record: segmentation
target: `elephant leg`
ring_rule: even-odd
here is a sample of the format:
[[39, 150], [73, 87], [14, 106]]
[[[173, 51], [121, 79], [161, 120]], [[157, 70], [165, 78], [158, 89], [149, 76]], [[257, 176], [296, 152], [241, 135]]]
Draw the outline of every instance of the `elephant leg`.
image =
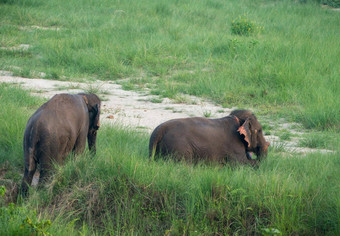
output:
[[50, 174], [50, 172], [52, 169], [52, 161], [49, 157], [45, 156], [42, 159], [41, 157], [40, 166], [40, 173], [39, 182], [38, 186], [41, 187], [47, 180]]
[[188, 146], [182, 145], [184, 146], [176, 145], [178, 146], [173, 146], [169, 147], [166, 149], [162, 150], [164, 156], [165, 155], [169, 155], [176, 161], [186, 160], [188, 162], [194, 162], [194, 154], [190, 146]]
[[44, 183], [46, 183], [50, 173], [50, 169], [44, 168], [42, 168], [40, 172], [39, 183], [39, 188], [41, 188]]
[[73, 150], [72, 150], [75, 155], [80, 154], [84, 152], [86, 144], [86, 136], [87, 138], [86, 134], [80, 134], [77, 139], [74, 145]]
[[179, 137], [176, 135], [165, 135], [158, 144], [157, 147], [158, 152], [156, 153], [160, 153], [163, 156], [167, 156], [176, 161], [186, 160], [188, 162], [193, 162], [194, 157], [195, 153], [194, 152], [194, 148], [191, 144], [191, 140], [184, 136], [183, 135]]
[[37, 164], [36, 162], [32, 157], [30, 161], [29, 159], [29, 163], [26, 164], [25, 167], [24, 175], [21, 186], [21, 192], [22, 196], [27, 196], [28, 192], [28, 189], [32, 182], [35, 171], [36, 173]]
[[88, 133], [87, 137], [88, 139], [88, 146], [90, 151], [94, 154], [96, 154], [96, 144], [97, 134], [97, 130], [90, 130]]

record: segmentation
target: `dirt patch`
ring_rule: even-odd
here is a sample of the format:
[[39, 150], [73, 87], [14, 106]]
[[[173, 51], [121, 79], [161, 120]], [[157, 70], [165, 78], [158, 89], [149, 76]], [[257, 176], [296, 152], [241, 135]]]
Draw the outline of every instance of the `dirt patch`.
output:
[[340, 8], [338, 7], [334, 7], [327, 5], [321, 5], [322, 8], [324, 8], [334, 11], [340, 12]]
[[0, 47], [0, 49], [4, 50], [15, 51], [25, 51], [29, 49], [30, 47], [30, 45], [26, 44], [19, 44], [21, 45], [10, 47]]
[[[178, 104], [169, 99], [162, 99], [157, 96], [150, 95], [146, 92], [127, 91], [122, 89], [121, 85], [115, 83], [111, 81], [97, 81], [89, 83], [70, 82], [41, 79], [30, 79], [13, 76], [10, 72], [0, 71], [0, 82], [20, 84], [22, 88], [30, 90], [32, 95], [44, 97], [49, 99], [56, 94], [61, 93], [66, 93], [93, 92], [100, 96], [103, 100], [102, 106], [101, 123], [108, 125], [119, 125], [128, 127], [133, 129], [144, 130], [151, 133], [154, 128], [163, 122], [171, 119], [197, 116], [201, 117], [218, 118], [228, 115], [234, 108], [225, 108], [216, 105], [211, 102], [192, 96], [187, 96], [186, 101], [190, 101], [190, 104]], [[267, 135], [266, 139], [273, 145], [281, 146], [285, 151], [302, 153], [315, 152], [327, 153], [333, 151], [308, 148], [298, 146], [299, 137], [295, 137], [289, 141], [282, 141], [278, 136], [272, 135]], [[300, 129], [301, 125], [294, 123], [287, 123], [282, 119], [277, 129], [286, 129], [298, 136], [304, 134]]]

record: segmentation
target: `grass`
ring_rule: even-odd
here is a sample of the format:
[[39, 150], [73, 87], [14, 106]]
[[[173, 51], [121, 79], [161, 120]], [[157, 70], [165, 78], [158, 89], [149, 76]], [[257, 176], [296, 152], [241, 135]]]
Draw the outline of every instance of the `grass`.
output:
[[[97, 155], [93, 157], [88, 152], [78, 156], [70, 156], [64, 166], [56, 166], [55, 172], [46, 186], [40, 189], [32, 189], [29, 200], [17, 205], [6, 205], [9, 196], [0, 197], [0, 222], [8, 222], [0, 227], [0, 234], [49, 233], [53, 235], [67, 235], [120, 234], [150, 234], [154, 235], [177, 234], [249, 234], [280, 233], [284, 235], [335, 235], [339, 233], [340, 185], [340, 164], [336, 153], [326, 154], [320, 158], [320, 154], [309, 154], [303, 158], [298, 155], [293, 155], [287, 158], [280, 148], [271, 146], [266, 160], [256, 169], [246, 166], [237, 167], [209, 165], [192, 165], [163, 160], [151, 161], [148, 157], [148, 137], [147, 133], [103, 125], [98, 135]], [[5, 185], [7, 190], [11, 190], [11, 185], [17, 185], [21, 182], [20, 174], [23, 168], [22, 154], [22, 134], [28, 117], [43, 102], [39, 99], [33, 98], [17, 87], [1, 84], [0, 89], [1, 94], [0, 103], [1, 107], [16, 107], [5, 110], [0, 127], [1, 133], [7, 132], [6, 139], [0, 139], [1, 151], [1, 167], [7, 165], [11, 171], [0, 177], [1, 186], [6, 178], [11, 179], [13, 183]], [[4, 120], [9, 116], [17, 119]]]
[[279, 134], [278, 135], [280, 139], [280, 140], [287, 141], [291, 140], [292, 134], [287, 130], [281, 130]]
[[[302, 123], [310, 131], [300, 145], [316, 148], [330, 148], [337, 152], [326, 154], [286, 155], [283, 143], [272, 143], [266, 160], [256, 169], [245, 166], [238, 167], [206, 165], [192, 165], [161, 160], [154, 162], [148, 159], [148, 135], [142, 131], [137, 132], [103, 125], [98, 134], [98, 153], [94, 158], [87, 153], [76, 157], [70, 156], [64, 166], [57, 166], [54, 174], [47, 185], [40, 189], [32, 189], [29, 200], [8, 206], [22, 177], [23, 167], [22, 139], [26, 123], [30, 116], [43, 102], [15, 86], [0, 84], [0, 185], [5, 186], [6, 194], [1, 196], [4, 188], [0, 187], [0, 235], [49, 233], [53, 235], [151, 234], [155, 235], [248, 234], [317, 235], [340, 235], [339, 139], [340, 115], [339, 83], [340, 67], [338, 61], [339, 13], [319, 6], [315, 1], [230, 1], [214, 0], [158, 1], [154, 0], [126, 1], [84, 1], [0, 0], [0, 68], [25, 77], [40, 77], [70, 81], [118, 80], [125, 89], [142, 90], [147, 87], [152, 94], [171, 98], [178, 102], [188, 102], [188, 94], [212, 100], [226, 107], [251, 107], [258, 114]], [[246, 36], [231, 34], [232, 21], [242, 15], [264, 29], [260, 32]], [[107, 93], [103, 88], [91, 84], [87, 91]], [[269, 122], [263, 126], [266, 132], [275, 133], [275, 126]], [[22, 44], [30, 45], [27, 50], [9, 50]], [[290, 139], [290, 132], [282, 132], [280, 138]]]
[[[337, 29], [340, 16], [336, 11], [320, 7], [316, 1], [244, 1], [224, 1], [220, 0], [208, 1], [165, 1], [116, 1], [102, 0], [97, 4], [87, 1], [70, 1], [13, 0], [1, 2], [0, 31], [2, 36], [0, 40], [1, 53], [0, 69], [11, 70], [12, 65], [20, 67], [20, 75], [28, 77], [39, 72], [44, 72], [47, 78], [74, 80], [80, 78], [109, 80], [142, 78], [137, 87], [128, 83], [123, 86], [129, 89], [138, 89], [143, 86], [151, 87], [152, 92], [167, 97], [174, 98], [179, 94], [186, 94], [209, 98], [226, 107], [239, 106], [253, 107], [259, 110], [289, 116], [296, 121], [303, 123], [305, 127], [323, 129], [340, 127], [339, 98], [339, 64], [336, 59], [340, 49], [337, 44], [340, 33]], [[232, 20], [245, 15], [251, 21], [264, 28], [257, 34], [245, 36], [231, 34]], [[6, 50], [21, 44], [31, 45], [27, 50]], [[286, 109], [280, 109], [283, 105]]]
[[190, 97], [183, 94], [177, 94], [173, 97], [172, 98], [173, 102], [175, 103], [182, 104], [180, 103], [191, 104], [195, 104], [197, 103], [190, 98]]
[[311, 132], [307, 134], [303, 135], [302, 139], [300, 140], [299, 145], [304, 147], [324, 149], [336, 150], [338, 144], [340, 140], [340, 136], [336, 134], [334, 134], [334, 132], [329, 131], [327, 132]]
[[80, 84], [76, 83], [69, 83], [68, 85], [60, 86], [57, 87], [58, 90], [71, 90], [82, 89]]
[[207, 118], [211, 117], [212, 113], [211, 111], [203, 111], [203, 116]]
[[163, 99], [161, 98], [153, 97], [155, 98], [151, 98], [150, 101], [150, 102], [155, 103], [162, 103], [163, 101]]
[[[235, 232], [242, 234], [258, 233], [263, 229], [271, 227], [280, 230], [284, 235], [289, 234], [337, 233], [338, 219], [338, 203], [339, 189], [337, 183], [339, 179], [338, 162], [334, 155], [325, 155], [322, 159], [312, 154], [305, 158], [293, 157], [288, 159], [274, 153], [256, 170], [246, 167], [240, 167], [235, 169], [210, 166], [193, 166], [162, 161], [152, 163], [147, 158], [147, 138], [127, 131], [107, 128], [100, 133], [106, 140], [102, 141], [96, 158], [85, 155], [69, 161], [66, 166], [58, 169], [53, 182], [44, 190], [34, 193], [30, 201], [46, 203], [40, 210], [53, 219], [59, 215], [69, 221], [79, 219], [78, 228], [85, 223], [88, 228], [92, 228], [98, 233], [124, 234], [133, 232], [139, 234], [149, 233], [158, 235], [169, 231], [174, 234], [186, 232], [190, 234], [197, 232], [209, 234], [215, 232], [223, 234]], [[320, 177], [314, 175], [315, 171], [323, 173]]]
[[109, 95], [110, 93], [110, 92], [104, 89], [102, 89], [103, 85], [104, 84], [88, 84], [86, 88], [84, 88], [84, 92], [87, 93], [91, 93], [103, 95]]
[[13, 140], [20, 140], [23, 136], [24, 128], [30, 116], [37, 107], [37, 104], [43, 100], [38, 98], [29, 96], [29, 93], [16, 89], [20, 86], [14, 85], [11, 86], [1, 83], [0, 86], [1, 95], [0, 95], [2, 111], [0, 115], [0, 150], [1, 148], [0, 156], [0, 160], [2, 164], [6, 161], [10, 161], [12, 165], [17, 166], [21, 164], [22, 160], [22, 142], [18, 143]]

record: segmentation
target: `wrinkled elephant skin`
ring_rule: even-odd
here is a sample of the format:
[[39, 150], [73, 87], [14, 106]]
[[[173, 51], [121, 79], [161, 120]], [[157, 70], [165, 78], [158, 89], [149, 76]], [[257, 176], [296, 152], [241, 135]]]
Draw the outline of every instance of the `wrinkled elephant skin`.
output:
[[[265, 139], [262, 131], [262, 127], [253, 113], [247, 110], [235, 110], [228, 116], [218, 119], [211, 119], [196, 117], [170, 120], [157, 126], [151, 135], [149, 145], [149, 156], [152, 158], [159, 156], [169, 156], [177, 160], [183, 159], [187, 161], [195, 163], [200, 160], [216, 162], [223, 164], [227, 162], [236, 162], [244, 164], [256, 165], [261, 159], [267, 155], [269, 143]], [[256, 160], [251, 158], [250, 152], [254, 152], [258, 157]]]
[[96, 152], [96, 143], [97, 131], [100, 125], [99, 122], [101, 102], [97, 95], [93, 94], [79, 94], [75, 95], [67, 94], [57, 94], [39, 108], [30, 118], [26, 126], [23, 143], [24, 152], [25, 168], [21, 188], [21, 192], [23, 196], [27, 195], [28, 188], [31, 184], [33, 176], [39, 163], [40, 167], [40, 182], [44, 181], [54, 162], [59, 163], [63, 163], [68, 154], [73, 151], [76, 154], [82, 153], [86, 146], [86, 139], [88, 139], [89, 150], [94, 153]]

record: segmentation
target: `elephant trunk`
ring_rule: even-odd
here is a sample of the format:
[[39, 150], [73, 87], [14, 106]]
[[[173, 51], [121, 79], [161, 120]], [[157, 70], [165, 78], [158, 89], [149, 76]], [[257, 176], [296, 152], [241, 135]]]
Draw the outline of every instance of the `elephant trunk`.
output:
[[257, 147], [255, 152], [257, 156], [259, 159], [260, 161], [261, 159], [266, 157], [268, 153], [268, 148], [270, 144], [269, 142], [265, 142], [265, 145], [261, 146], [259, 146]]

